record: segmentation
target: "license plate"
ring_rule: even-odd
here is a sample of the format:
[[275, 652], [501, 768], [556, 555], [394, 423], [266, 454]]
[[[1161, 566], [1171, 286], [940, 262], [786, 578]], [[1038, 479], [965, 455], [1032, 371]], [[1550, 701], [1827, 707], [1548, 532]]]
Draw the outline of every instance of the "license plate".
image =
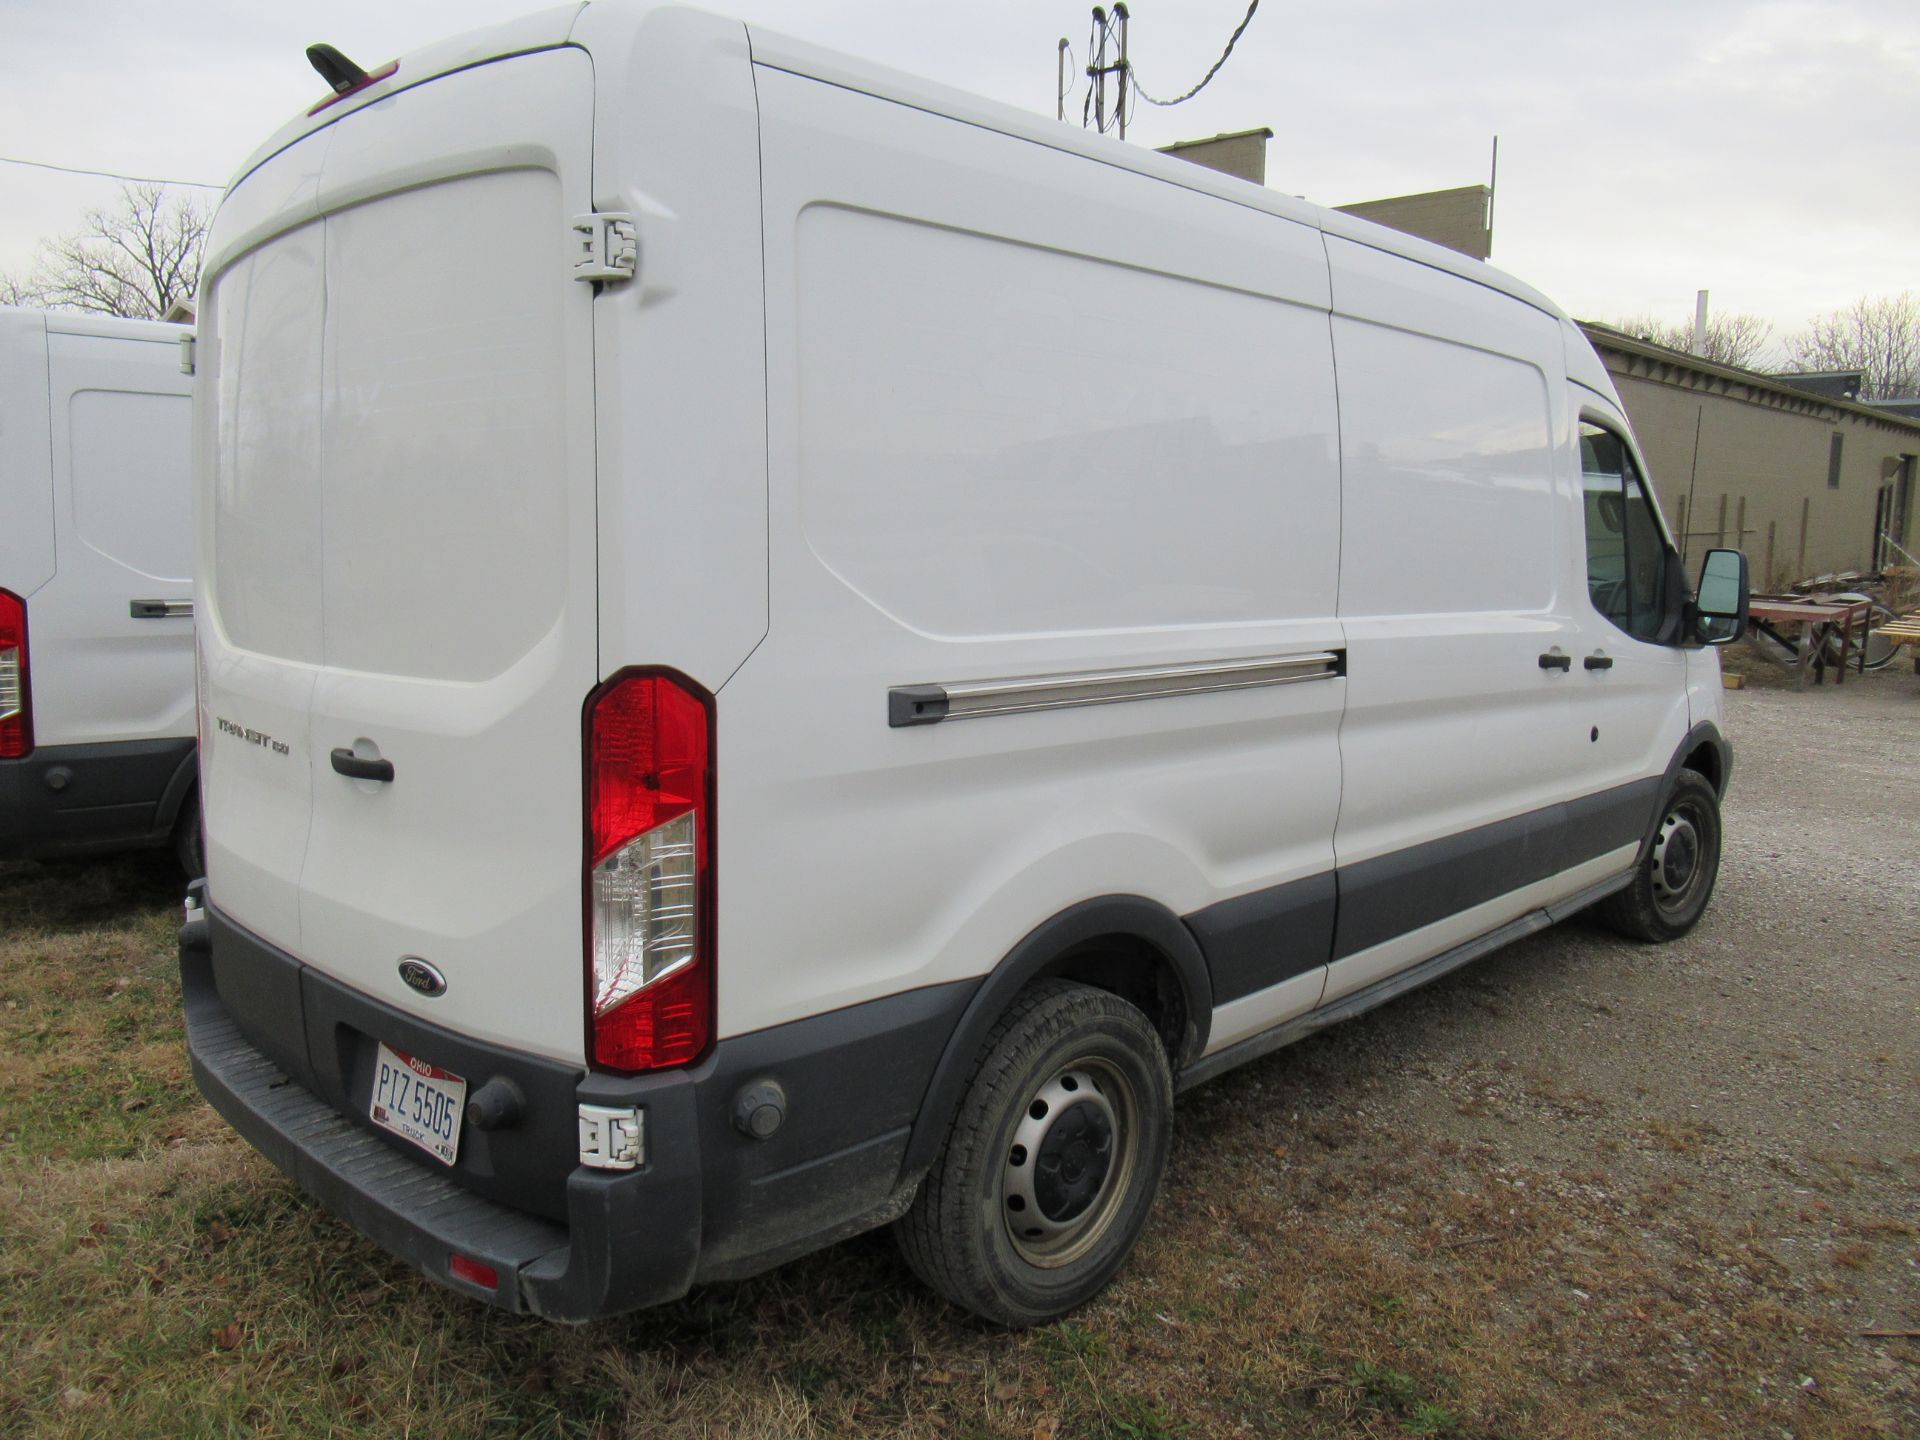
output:
[[451, 1167], [456, 1160], [467, 1082], [460, 1076], [380, 1043], [378, 1047], [369, 1112], [374, 1123], [408, 1140]]

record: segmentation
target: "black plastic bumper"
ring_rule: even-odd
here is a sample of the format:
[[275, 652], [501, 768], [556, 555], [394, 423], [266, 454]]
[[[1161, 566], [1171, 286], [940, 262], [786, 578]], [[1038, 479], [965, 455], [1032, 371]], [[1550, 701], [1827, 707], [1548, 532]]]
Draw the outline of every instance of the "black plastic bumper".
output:
[[[387, 1250], [445, 1285], [511, 1310], [575, 1322], [671, 1300], [699, 1281], [742, 1277], [878, 1224], [904, 1211], [920, 1176], [901, 1173], [908, 1135], [933, 1067], [974, 985], [935, 986], [728, 1040], [697, 1068], [631, 1079], [595, 1075], [465, 1039], [349, 990], [209, 911], [180, 935], [188, 1040], [196, 1082], [217, 1111], [303, 1189]], [[526, 1114], [505, 1132], [463, 1127], [458, 1166], [445, 1168], [367, 1121], [367, 1052], [376, 1038], [461, 1073], [472, 1086], [495, 1075], [511, 1079], [527, 1098]], [[642, 1108], [647, 1160], [635, 1171], [606, 1171], [577, 1165], [578, 1103]], [[753, 1139], [733, 1126], [734, 1099], [744, 1088], [776, 1080], [788, 1098], [786, 1121], [767, 1139]], [[455, 1253], [495, 1269], [499, 1286], [490, 1292], [449, 1271]]]
[[169, 838], [182, 801], [194, 784], [194, 739], [184, 738], [38, 747], [21, 760], [0, 760], [0, 859], [53, 857], [97, 853], [162, 844]]

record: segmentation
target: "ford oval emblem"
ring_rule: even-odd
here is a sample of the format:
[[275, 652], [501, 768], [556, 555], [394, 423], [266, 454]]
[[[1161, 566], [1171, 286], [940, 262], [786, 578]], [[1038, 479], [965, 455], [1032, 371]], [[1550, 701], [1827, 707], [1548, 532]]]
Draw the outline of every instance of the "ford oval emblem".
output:
[[415, 956], [402, 957], [397, 968], [404, 984], [425, 997], [437, 997], [445, 993], [447, 986], [446, 979], [436, 967]]

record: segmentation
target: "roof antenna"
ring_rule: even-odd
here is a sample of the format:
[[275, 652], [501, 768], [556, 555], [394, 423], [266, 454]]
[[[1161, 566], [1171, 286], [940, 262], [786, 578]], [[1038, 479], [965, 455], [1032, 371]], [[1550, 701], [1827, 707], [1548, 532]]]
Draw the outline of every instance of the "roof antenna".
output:
[[329, 44], [317, 43], [307, 47], [305, 54], [313, 68], [329, 85], [337, 95], [343, 95], [368, 79], [367, 72]]

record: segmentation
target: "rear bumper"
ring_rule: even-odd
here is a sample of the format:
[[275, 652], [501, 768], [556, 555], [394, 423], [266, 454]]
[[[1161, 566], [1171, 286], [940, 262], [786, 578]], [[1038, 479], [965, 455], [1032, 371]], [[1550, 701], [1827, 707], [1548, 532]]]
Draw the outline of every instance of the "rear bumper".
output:
[[[907, 1137], [937, 1057], [974, 987], [969, 983], [928, 988], [723, 1042], [695, 1069], [633, 1079], [598, 1076], [467, 1040], [351, 992], [208, 910], [208, 918], [183, 929], [180, 948], [189, 1047], [196, 1083], [221, 1116], [312, 1196], [381, 1246], [448, 1287], [513, 1311], [579, 1322], [677, 1298], [697, 1281], [740, 1278], [893, 1218], [909, 1203], [919, 1177], [901, 1173]], [[448, 1170], [366, 1121], [364, 1052], [376, 1038], [432, 1060], [478, 1084], [496, 1074], [513, 1080], [527, 1098], [527, 1114], [508, 1134], [463, 1127], [459, 1165]], [[640, 1107], [645, 1111], [646, 1163], [633, 1171], [605, 1171], [578, 1166], [575, 1106], [580, 1103]], [[752, 1139], [733, 1128], [733, 1100], [743, 1086], [777, 1079], [788, 1097], [788, 1119], [770, 1139]], [[449, 1272], [456, 1252], [494, 1268], [500, 1284], [490, 1292]]]
[[182, 738], [37, 747], [22, 760], [0, 760], [0, 859], [59, 857], [163, 844], [168, 839], [180, 805], [194, 781], [194, 739]]

